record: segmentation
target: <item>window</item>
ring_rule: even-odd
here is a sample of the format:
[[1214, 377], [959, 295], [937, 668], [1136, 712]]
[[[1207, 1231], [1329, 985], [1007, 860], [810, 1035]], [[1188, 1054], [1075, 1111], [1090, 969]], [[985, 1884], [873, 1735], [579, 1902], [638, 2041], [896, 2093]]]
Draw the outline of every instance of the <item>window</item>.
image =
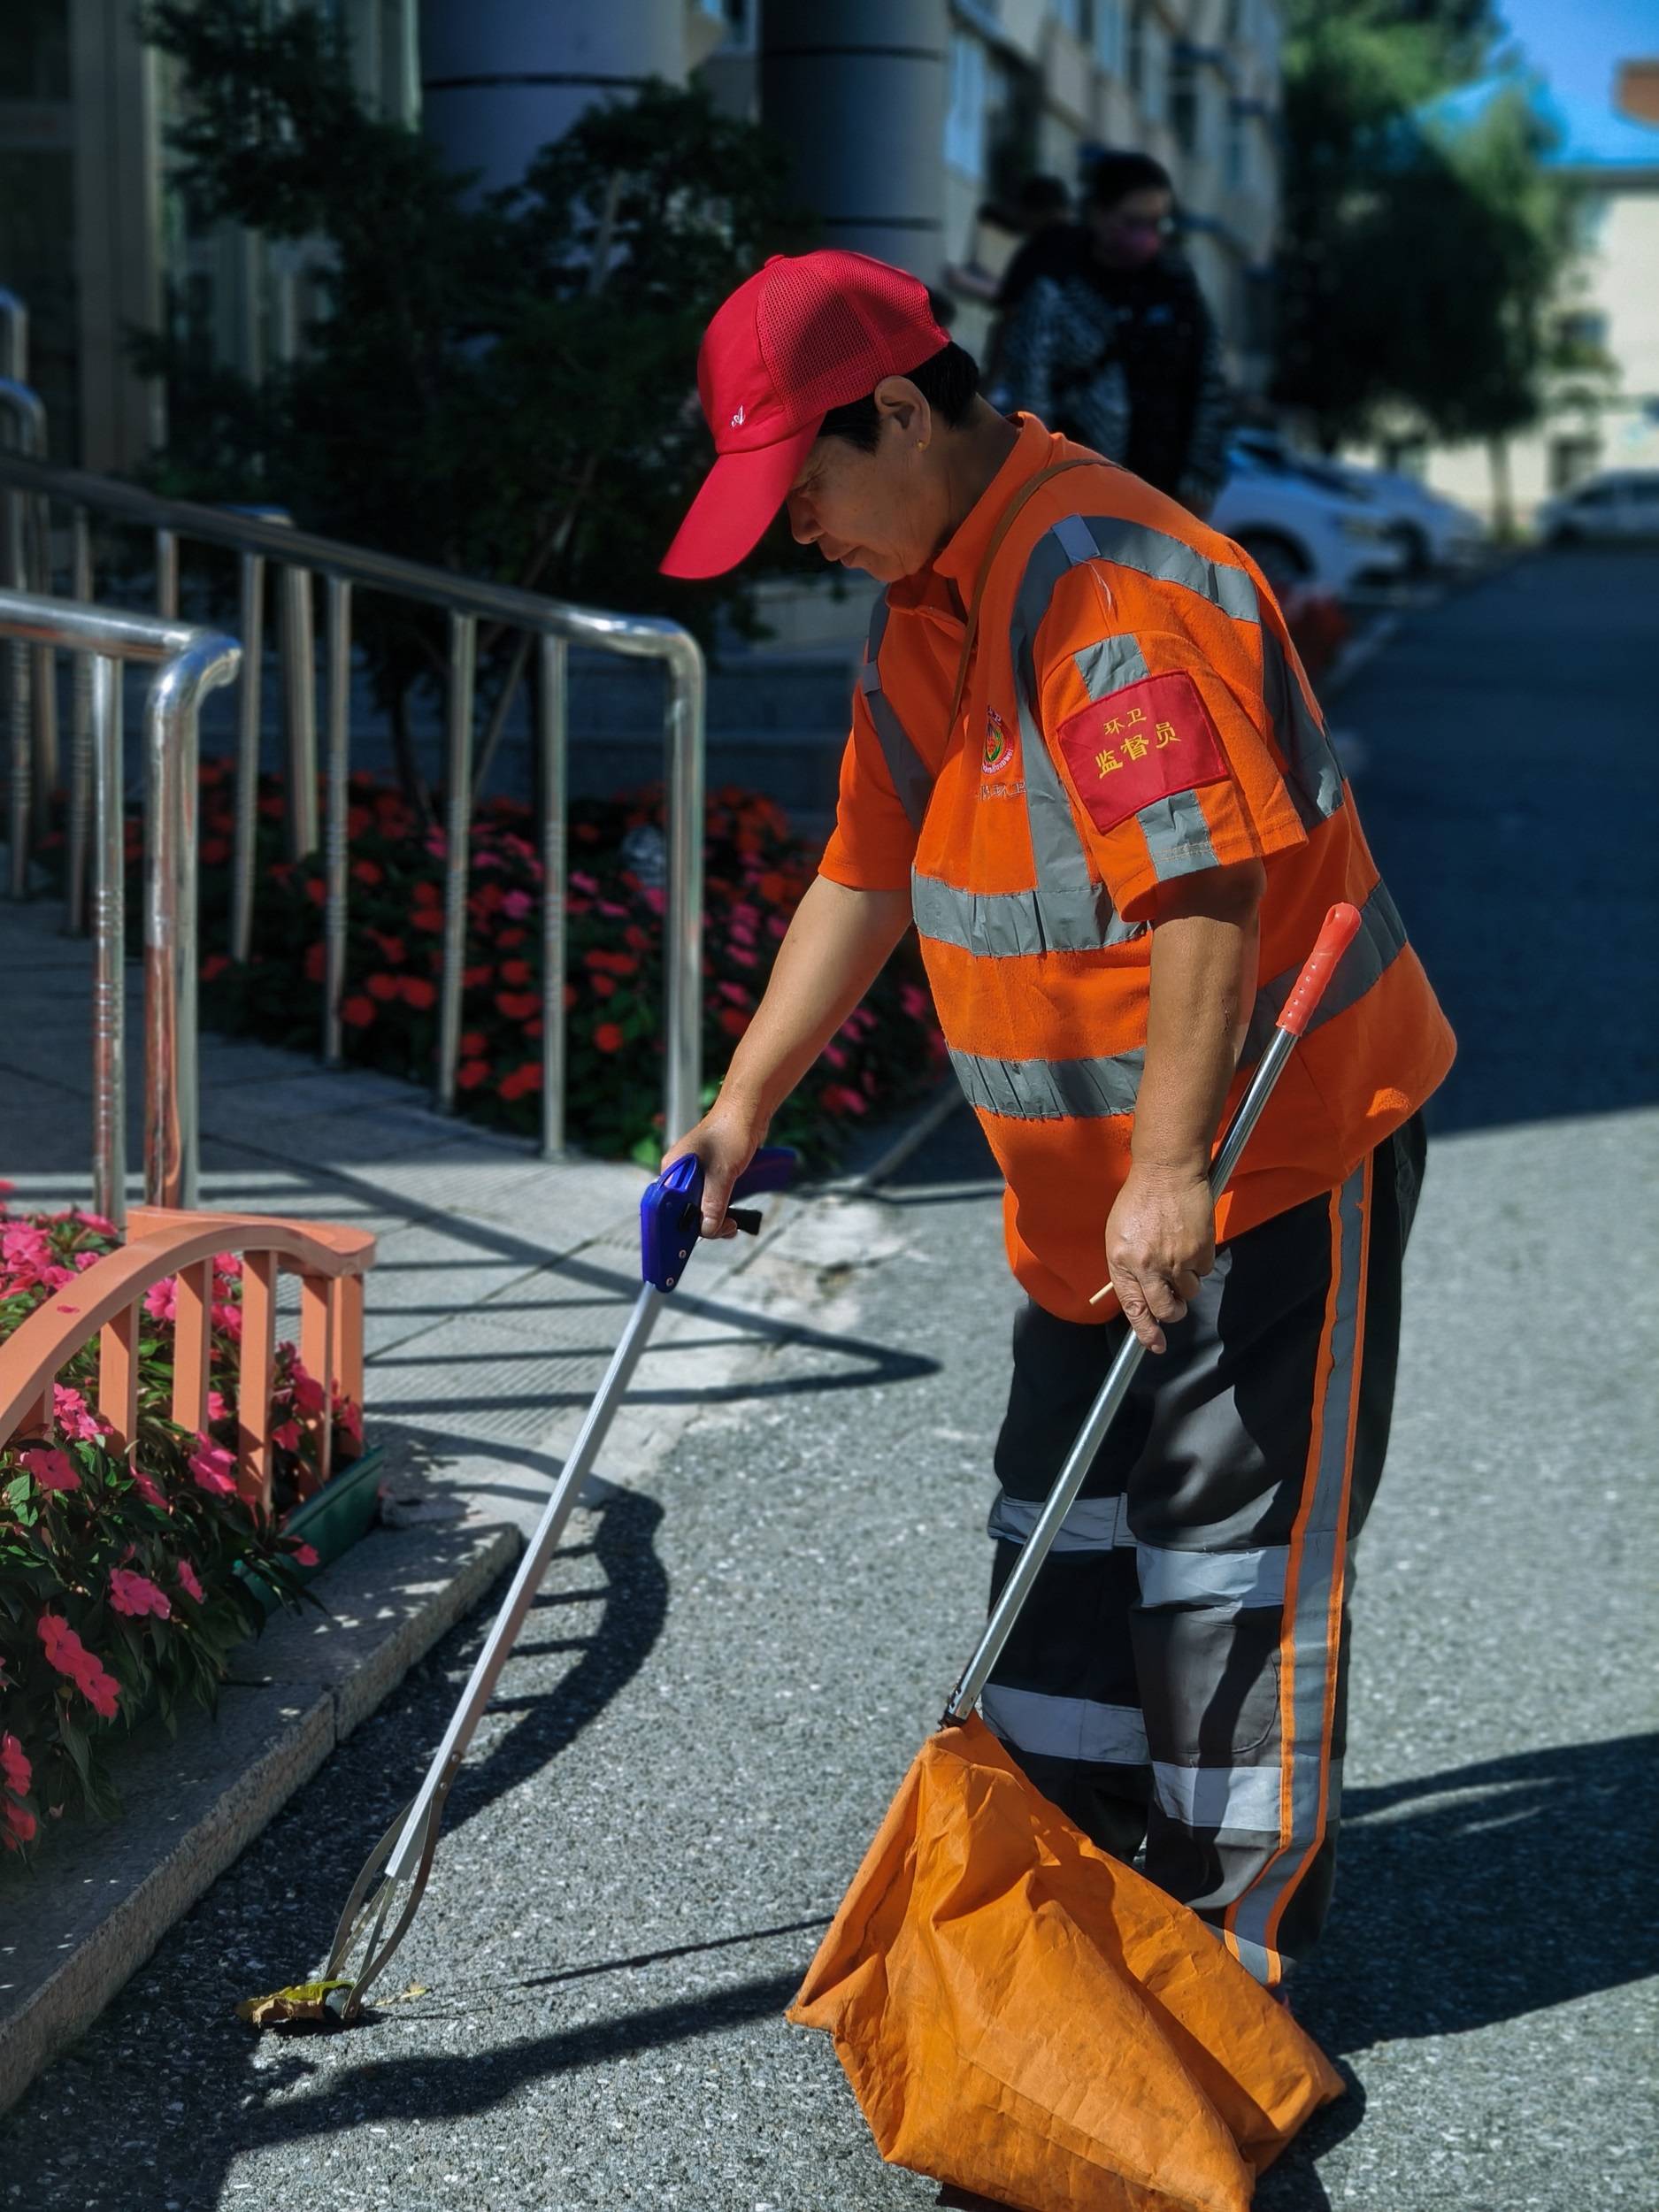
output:
[[1035, 70], [1009, 54], [999, 52], [987, 58], [984, 171], [994, 196], [1010, 201], [1023, 182], [1040, 167], [1038, 146], [1042, 100], [1041, 78]]
[[[1567, 434], [1555, 436], [1550, 442], [1548, 458], [1550, 492], [1558, 495], [1567, 492], [1594, 472], [1601, 457], [1601, 442], [1596, 436], [1581, 434]], [[1607, 504], [1614, 495], [1614, 487], [1603, 485], [1582, 495], [1580, 503]]]
[[1141, 50], [1139, 102], [1144, 119], [1151, 124], [1165, 120], [1168, 104], [1168, 44], [1162, 27], [1146, 10], [1138, 11]]
[[1053, 0], [1052, 11], [1055, 19], [1075, 38], [1081, 40], [1087, 35], [1087, 27], [1085, 19], [1087, 12], [1087, 0]]
[[985, 131], [987, 94], [987, 50], [979, 39], [959, 33], [952, 35], [950, 50], [950, 90], [945, 126], [945, 157], [947, 162], [978, 180], [985, 169]]
[[1094, 0], [1093, 17], [1093, 43], [1096, 60], [1102, 69], [1116, 76], [1123, 76], [1125, 68], [1125, 0]]
[[1198, 142], [1200, 126], [1200, 90], [1197, 65], [1190, 54], [1178, 52], [1171, 69], [1168, 91], [1169, 119], [1177, 140], [1183, 151], [1191, 155]]

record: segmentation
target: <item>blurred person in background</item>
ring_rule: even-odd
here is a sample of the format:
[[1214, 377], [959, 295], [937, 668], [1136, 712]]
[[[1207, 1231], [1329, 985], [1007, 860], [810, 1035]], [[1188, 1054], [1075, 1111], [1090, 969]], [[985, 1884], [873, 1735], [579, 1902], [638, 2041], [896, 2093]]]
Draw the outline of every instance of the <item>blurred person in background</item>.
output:
[[1167, 172], [1148, 156], [1129, 151], [1103, 154], [1092, 173], [1081, 224], [1047, 227], [1023, 246], [1004, 278], [997, 398], [1001, 404], [1036, 413], [1047, 425], [1125, 467], [1202, 518], [1224, 481], [1233, 411], [1214, 325], [1191, 268], [1171, 246], [1174, 192]]

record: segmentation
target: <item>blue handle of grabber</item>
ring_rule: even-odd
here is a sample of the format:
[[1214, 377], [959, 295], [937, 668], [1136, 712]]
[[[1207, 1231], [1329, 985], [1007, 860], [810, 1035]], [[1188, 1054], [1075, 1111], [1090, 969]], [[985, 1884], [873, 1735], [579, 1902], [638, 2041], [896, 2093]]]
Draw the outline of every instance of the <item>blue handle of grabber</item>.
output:
[[[672, 1292], [680, 1280], [699, 1236], [704, 1175], [702, 1162], [687, 1154], [647, 1187], [641, 1199], [641, 1279], [663, 1293]], [[763, 1147], [738, 1179], [730, 1195], [733, 1203], [747, 1196], [789, 1187], [799, 1168], [798, 1154], [788, 1147]]]

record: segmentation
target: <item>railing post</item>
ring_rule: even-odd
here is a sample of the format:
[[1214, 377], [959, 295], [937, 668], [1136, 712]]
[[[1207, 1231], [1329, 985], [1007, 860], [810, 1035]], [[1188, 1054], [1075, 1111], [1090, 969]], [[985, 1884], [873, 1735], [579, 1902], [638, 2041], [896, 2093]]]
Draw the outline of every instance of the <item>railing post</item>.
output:
[[243, 684], [238, 704], [238, 740], [234, 816], [230, 948], [232, 959], [245, 964], [251, 951], [262, 699], [265, 557], [256, 552], [244, 552], [240, 558], [240, 627], [244, 653]]
[[219, 634], [201, 633], [160, 672], [151, 687], [146, 717], [147, 841], [145, 899], [146, 1037], [145, 1195], [150, 1205], [195, 1208], [197, 1199], [198, 1143], [196, 845], [198, 718], [201, 696], [234, 678], [242, 658], [240, 646]]
[[280, 609], [280, 647], [286, 740], [287, 825], [288, 857], [302, 860], [315, 850], [318, 843], [314, 632], [311, 572], [291, 565], [283, 569]]
[[126, 1218], [125, 933], [125, 828], [123, 798], [122, 667], [104, 656], [88, 655], [91, 723], [95, 747], [92, 914], [95, 963], [93, 993], [94, 1208], [120, 1229]]
[[443, 1113], [454, 1110], [465, 954], [472, 791], [472, 755], [476, 664], [476, 621], [472, 616], [450, 614], [448, 707], [445, 892], [435, 1103]]
[[[9, 829], [11, 842], [10, 892], [14, 900], [27, 898], [31, 842], [34, 775], [30, 669], [34, 653], [30, 646], [14, 638], [8, 646], [7, 693], [10, 765]], [[26, 491], [9, 488], [4, 495], [0, 550], [5, 587], [21, 593], [29, 591], [28, 518], [33, 503]], [[0, 405], [14, 423], [17, 449], [27, 458], [40, 459], [45, 450], [45, 411], [39, 396], [17, 376], [0, 376]]]
[[325, 847], [325, 1007], [322, 1045], [326, 1064], [338, 1066], [343, 1058], [343, 1035], [341, 1010], [344, 989], [347, 948], [349, 751], [351, 641], [351, 585], [340, 577], [327, 579], [327, 706], [326, 824]]
[[249, 1254], [242, 1256], [242, 1310], [237, 1403], [239, 1476], [245, 1486], [243, 1492], [268, 1509], [273, 1479], [273, 1457], [271, 1411], [274, 1374], [274, 1333], [277, 1261], [273, 1253]]
[[666, 760], [668, 855], [665, 918], [666, 1043], [665, 1145], [676, 1141], [702, 1115], [702, 942], [703, 892], [705, 686], [703, 656], [695, 640], [683, 635], [668, 661], [670, 691], [666, 718]]
[[332, 1471], [333, 1401], [334, 1373], [334, 1281], [331, 1278], [303, 1272], [300, 1277], [300, 1356], [303, 1364], [321, 1390], [323, 1402], [319, 1414], [303, 1417], [304, 1425], [312, 1428], [317, 1441], [322, 1482], [326, 1482]]
[[178, 619], [180, 594], [180, 554], [178, 534], [170, 528], [157, 527], [154, 534], [157, 611], [163, 619], [173, 621]]
[[[73, 662], [72, 712], [65, 857], [65, 929], [73, 937], [85, 934], [88, 925], [88, 843], [93, 780], [94, 712], [93, 694], [95, 657], [85, 650], [75, 652]], [[81, 605], [90, 603], [94, 590], [89, 518], [84, 507], [73, 510], [70, 596]]]
[[565, 1000], [566, 971], [568, 647], [565, 639], [544, 633], [541, 639], [537, 705], [541, 810], [542, 923], [542, 1157], [559, 1158], [565, 1147], [566, 1014]]

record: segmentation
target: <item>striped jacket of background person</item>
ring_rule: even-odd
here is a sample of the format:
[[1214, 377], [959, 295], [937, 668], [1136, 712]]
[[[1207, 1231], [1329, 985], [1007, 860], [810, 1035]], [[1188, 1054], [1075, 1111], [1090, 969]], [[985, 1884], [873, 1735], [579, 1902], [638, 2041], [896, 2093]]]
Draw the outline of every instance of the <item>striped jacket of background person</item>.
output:
[[[1063, 1319], [1103, 1319], [1087, 1300], [1104, 1278], [1104, 1223], [1129, 1167], [1132, 1120], [1146, 1042], [1152, 916], [1160, 886], [1185, 874], [1256, 858], [1265, 863], [1258, 987], [1230, 1113], [1332, 902], [1350, 900], [1363, 928], [1268, 1107], [1217, 1212], [1222, 1240], [1341, 1184], [1441, 1081], [1455, 1052], [1451, 1033], [1374, 863], [1277, 603], [1241, 549], [1133, 476], [1021, 416], [1018, 446], [932, 565], [888, 588], [873, 612], [823, 874], [854, 889], [897, 889], [908, 883], [939, 1018], [956, 1071], [1005, 1178], [1004, 1225], [1012, 1271], [1037, 1302]], [[960, 712], [949, 721], [969, 602], [1000, 521], [1030, 480], [1062, 461], [1079, 462], [1027, 495], [991, 558]]]

